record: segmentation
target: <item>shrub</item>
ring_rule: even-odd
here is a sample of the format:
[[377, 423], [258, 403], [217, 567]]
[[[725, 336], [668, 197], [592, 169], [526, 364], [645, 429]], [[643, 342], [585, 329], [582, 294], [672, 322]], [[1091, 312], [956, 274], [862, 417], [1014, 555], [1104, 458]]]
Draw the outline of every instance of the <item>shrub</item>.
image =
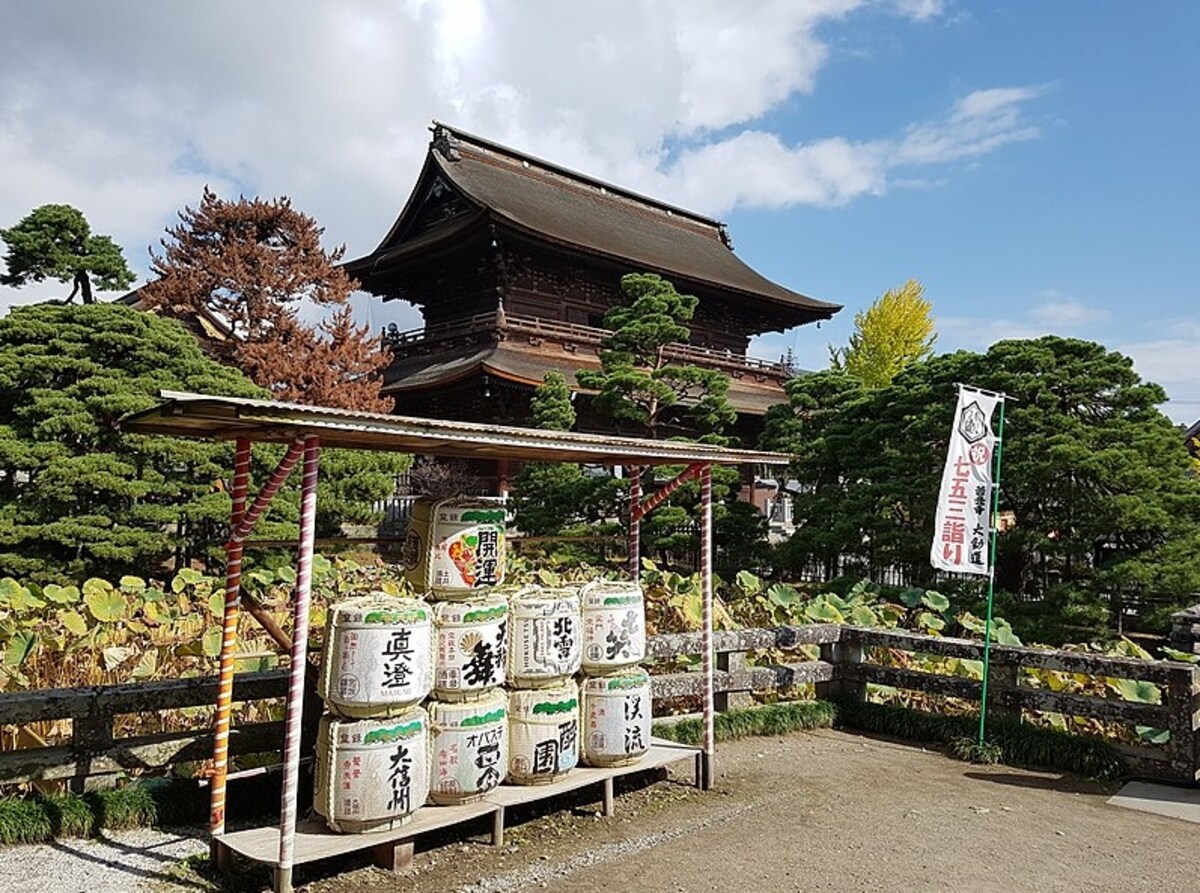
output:
[[[830, 702], [813, 700], [793, 702], [731, 710], [716, 714], [714, 729], [717, 741], [730, 740], [754, 736], [772, 736], [798, 731], [832, 727], [836, 716], [836, 707]], [[703, 719], [689, 718], [672, 723], [655, 723], [653, 735], [683, 744], [698, 745], [703, 741]]]

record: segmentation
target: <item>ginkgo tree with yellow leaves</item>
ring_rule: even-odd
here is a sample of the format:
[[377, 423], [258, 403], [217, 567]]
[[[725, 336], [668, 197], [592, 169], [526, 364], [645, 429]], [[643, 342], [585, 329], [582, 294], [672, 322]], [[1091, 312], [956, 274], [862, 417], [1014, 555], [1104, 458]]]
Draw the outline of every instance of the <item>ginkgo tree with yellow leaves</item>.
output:
[[832, 367], [856, 378], [868, 388], [886, 387], [906, 366], [931, 356], [937, 338], [931, 314], [932, 304], [924, 298], [924, 287], [917, 279], [909, 279], [901, 288], [889, 290], [866, 310], [855, 314], [855, 329], [846, 348], [830, 348]]

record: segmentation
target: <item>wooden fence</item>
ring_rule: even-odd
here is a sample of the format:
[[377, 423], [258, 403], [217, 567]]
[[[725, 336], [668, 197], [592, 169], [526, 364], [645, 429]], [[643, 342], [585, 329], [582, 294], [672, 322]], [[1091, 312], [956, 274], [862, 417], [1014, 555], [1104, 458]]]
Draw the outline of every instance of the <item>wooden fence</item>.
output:
[[[1032, 711], [1098, 719], [1130, 729], [1145, 727], [1170, 731], [1166, 744], [1117, 745], [1138, 773], [1188, 783], [1198, 781], [1198, 668], [1190, 663], [1117, 658], [1076, 652], [996, 645], [992, 648], [991, 710], [1014, 715]], [[904, 667], [904, 655], [981, 660], [981, 643], [898, 631], [827, 624], [715, 632], [717, 710], [751, 704], [753, 693], [795, 694], [796, 687], [812, 685], [817, 697], [865, 699], [871, 684], [977, 702], [981, 682], [965, 676]], [[36, 691], [0, 695], [0, 725], [12, 726], [71, 719], [72, 733], [70, 743], [0, 752], [0, 785], [43, 779], [71, 779], [76, 786], [101, 783], [123, 772], [162, 772], [178, 762], [207, 759], [211, 752], [211, 733], [206, 729], [133, 737], [114, 737], [114, 718], [123, 714], [211, 705], [215, 700], [215, 679], [191, 679], [114, 686]], [[652, 685], [657, 708], [685, 706], [702, 693], [700, 675], [684, 663], [702, 650], [700, 633], [653, 636], [647, 644], [648, 659], [659, 664]], [[1103, 690], [1108, 680], [1129, 680], [1155, 685], [1161, 697], [1157, 704], [1122, 699], [1111, 691], [1106, 697], [1039, 687], [1037, 672], [1055, 671], [1095, 682], [1090, 688]], [[282, 741], [282, 722], [259, 722], [235, 729], [230, 750], [235, 755], [278, 751]], [[282, 698], [287, 688], [285, 671], [237, 676], [234, 702]], [[799, 648], [814, 645], [820, 656], [810, 660]], [[314, 722], [320, 710], [315, 700], [305, 714]]]

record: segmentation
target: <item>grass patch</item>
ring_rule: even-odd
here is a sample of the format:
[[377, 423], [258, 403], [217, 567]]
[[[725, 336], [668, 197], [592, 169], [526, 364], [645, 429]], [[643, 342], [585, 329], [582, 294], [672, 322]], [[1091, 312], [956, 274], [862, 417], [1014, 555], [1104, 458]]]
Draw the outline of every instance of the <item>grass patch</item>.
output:
[[22, 797], [1, 797], [0, 802], [0, 842], [7, 844], [37, 843], [52, 839], [54, 832], [53, 823], [43, 801]]
[[95, 826], [95, 817], [87, 801], [82, 796], [72, 793], [46, 795], [41, 802], [50, 819], [54, 837], [88, 837], [93, 833]]
[[120, 830], [152, 826], [157, 822], [157, 809], [153, 795], [147, 785], [136, 784], [123, 787], [93, 791], [85, 796], [96, 818], [97, 827], [109, 830]]
[[979, 742], [978, 738], [958, 737], [950, 742], [951, 752], [959, 759], [967, 762], [992, 765], [1002, 762], [1003, 752], [1000, 746], [990, 741]]
[[[730, 740], [754, 736], [773, 736], [797, 731], [832, 727], [838, 710], [831, 702], [815, 700], [793, 702], [729, 710], [715, 716], [715, 735], [717, 741]], [[673, 723], [654, 723], [653, 734], [664, 739], [690, 745], [700, 745], [703, 740], [703, 719], [689, 718]]]
[[202, 788], [193, 779], [152, 779], [141, 782], [153, 801], [155, 812], [155, 824], [166, 827], [205, 823], [208, 817], [210, 789], [206, 787]]
[[[1101, 780], [1117, 779], [1127, 774], [1127, 766], [1121, 754], [1108, 743], [1098, 738], [1024, 724], [1011, 717], [989, 717], [987, 755], [1004, 764], [1061, 771]], [[942, 743], [953, 746], [960, 739], [966, 739], [971, 746], [965, 753], [970, 756], [975, 744], [978, 727], [978, 716], [930, 714], [899, 706], [846, 701], [838, 705], [838, 724], [849, 728], [911, 740]]]

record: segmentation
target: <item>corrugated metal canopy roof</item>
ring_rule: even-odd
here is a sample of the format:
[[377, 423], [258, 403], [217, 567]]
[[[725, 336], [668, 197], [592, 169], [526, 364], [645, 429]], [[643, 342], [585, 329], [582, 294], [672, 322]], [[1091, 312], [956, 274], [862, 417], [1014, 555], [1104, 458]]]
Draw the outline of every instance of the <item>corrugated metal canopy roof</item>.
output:
[[127, 417], [120, 423], [121, 430], [219, 440], [245, 436], [256, 442], [289, 442], [301, 434], [317, 435], [325, 447], [393, 451], [467, 458], [561, 461], [608, 465], [663, 465], [697, 463], [787, 465], [792, 459], [789, 455], [668, 441], [659, 441], [369, 413], [264, 400], [162, 391], [162, 405]]

